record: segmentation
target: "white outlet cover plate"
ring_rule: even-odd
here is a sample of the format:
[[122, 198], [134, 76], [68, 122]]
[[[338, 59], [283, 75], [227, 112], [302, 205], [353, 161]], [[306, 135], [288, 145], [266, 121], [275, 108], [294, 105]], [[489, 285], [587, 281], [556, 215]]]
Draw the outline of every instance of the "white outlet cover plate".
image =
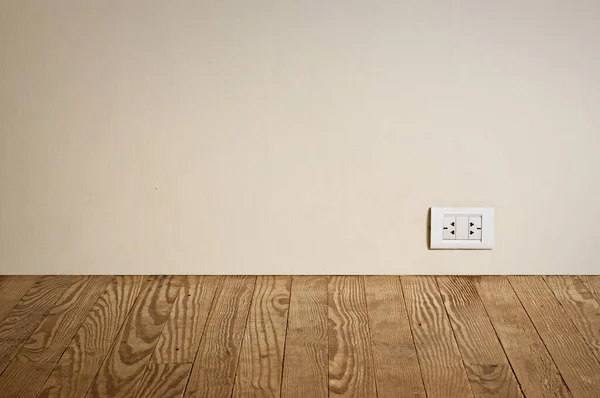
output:
[[[494, 238], [494, 208], [465, 208], [443, 207], [431, 207], [430, 246], [431, 249], [454, 249], [489, 250], [493, 248]], [[482, 235], [481, 240], [444, 240], [442, 236], [443, 232], [443, 220], [445, 215], [449, 215], [458, 216], [462, 215], [467, 216], [482, 216]]]

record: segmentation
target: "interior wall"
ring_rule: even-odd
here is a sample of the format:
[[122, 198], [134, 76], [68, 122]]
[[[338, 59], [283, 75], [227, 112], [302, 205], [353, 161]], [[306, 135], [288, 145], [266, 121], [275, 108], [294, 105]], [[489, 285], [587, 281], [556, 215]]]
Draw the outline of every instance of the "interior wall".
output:
[[[400, 274], [599, 273], [600, 72], [600, 1], [312, 1], [230, 0], [174, 1], [6, 1], [0, 2], [0, 273], [192, 273]], [[496, 243], [493, 251], [429, 251], [427, 245], [427, 211], [430, 206], [491, 206], [496, 208]]]

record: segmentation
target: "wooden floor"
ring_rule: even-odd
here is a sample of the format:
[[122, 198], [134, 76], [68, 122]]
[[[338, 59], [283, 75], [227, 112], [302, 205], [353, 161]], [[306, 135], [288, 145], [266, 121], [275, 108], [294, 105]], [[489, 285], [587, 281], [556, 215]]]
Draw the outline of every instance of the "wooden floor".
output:
[[182, 397], [359, 397], [600, 397], [600, 276], [496, 277], [297, 276], [157, 277], [65, 276], [0, 276], [0, 396], [5, 397]]

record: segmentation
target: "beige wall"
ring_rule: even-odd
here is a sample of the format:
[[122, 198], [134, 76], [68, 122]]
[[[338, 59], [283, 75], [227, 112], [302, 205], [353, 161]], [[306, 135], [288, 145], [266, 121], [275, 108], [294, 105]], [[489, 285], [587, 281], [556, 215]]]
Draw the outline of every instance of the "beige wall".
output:
[[[142, 1], [5, 1], [0, 6], [0, 273], [600, 273], [600, 23], [600, 1], [268, 1], [264, 0]], [[496, 207], [496, 248], [492, 251], [428, 251], [426, 237], [427, 209], [433, 205], [456, 206], [482, 205]]]

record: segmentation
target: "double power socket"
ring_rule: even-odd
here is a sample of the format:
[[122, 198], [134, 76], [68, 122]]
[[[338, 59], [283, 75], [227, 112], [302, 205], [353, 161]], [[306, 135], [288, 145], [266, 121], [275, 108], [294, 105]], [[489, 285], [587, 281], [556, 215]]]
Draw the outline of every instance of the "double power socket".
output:
[[477, 240], [481, 241], [482, 237], [482, 215], [444, 215], [443, 224], [442, 240]]
[[494, 209], [489, 207], [466, 208], [440, 207], [432, 207], [430, 221], [430, 249], [461, 249], [488, 250], [493, 248], [494, 242]]

